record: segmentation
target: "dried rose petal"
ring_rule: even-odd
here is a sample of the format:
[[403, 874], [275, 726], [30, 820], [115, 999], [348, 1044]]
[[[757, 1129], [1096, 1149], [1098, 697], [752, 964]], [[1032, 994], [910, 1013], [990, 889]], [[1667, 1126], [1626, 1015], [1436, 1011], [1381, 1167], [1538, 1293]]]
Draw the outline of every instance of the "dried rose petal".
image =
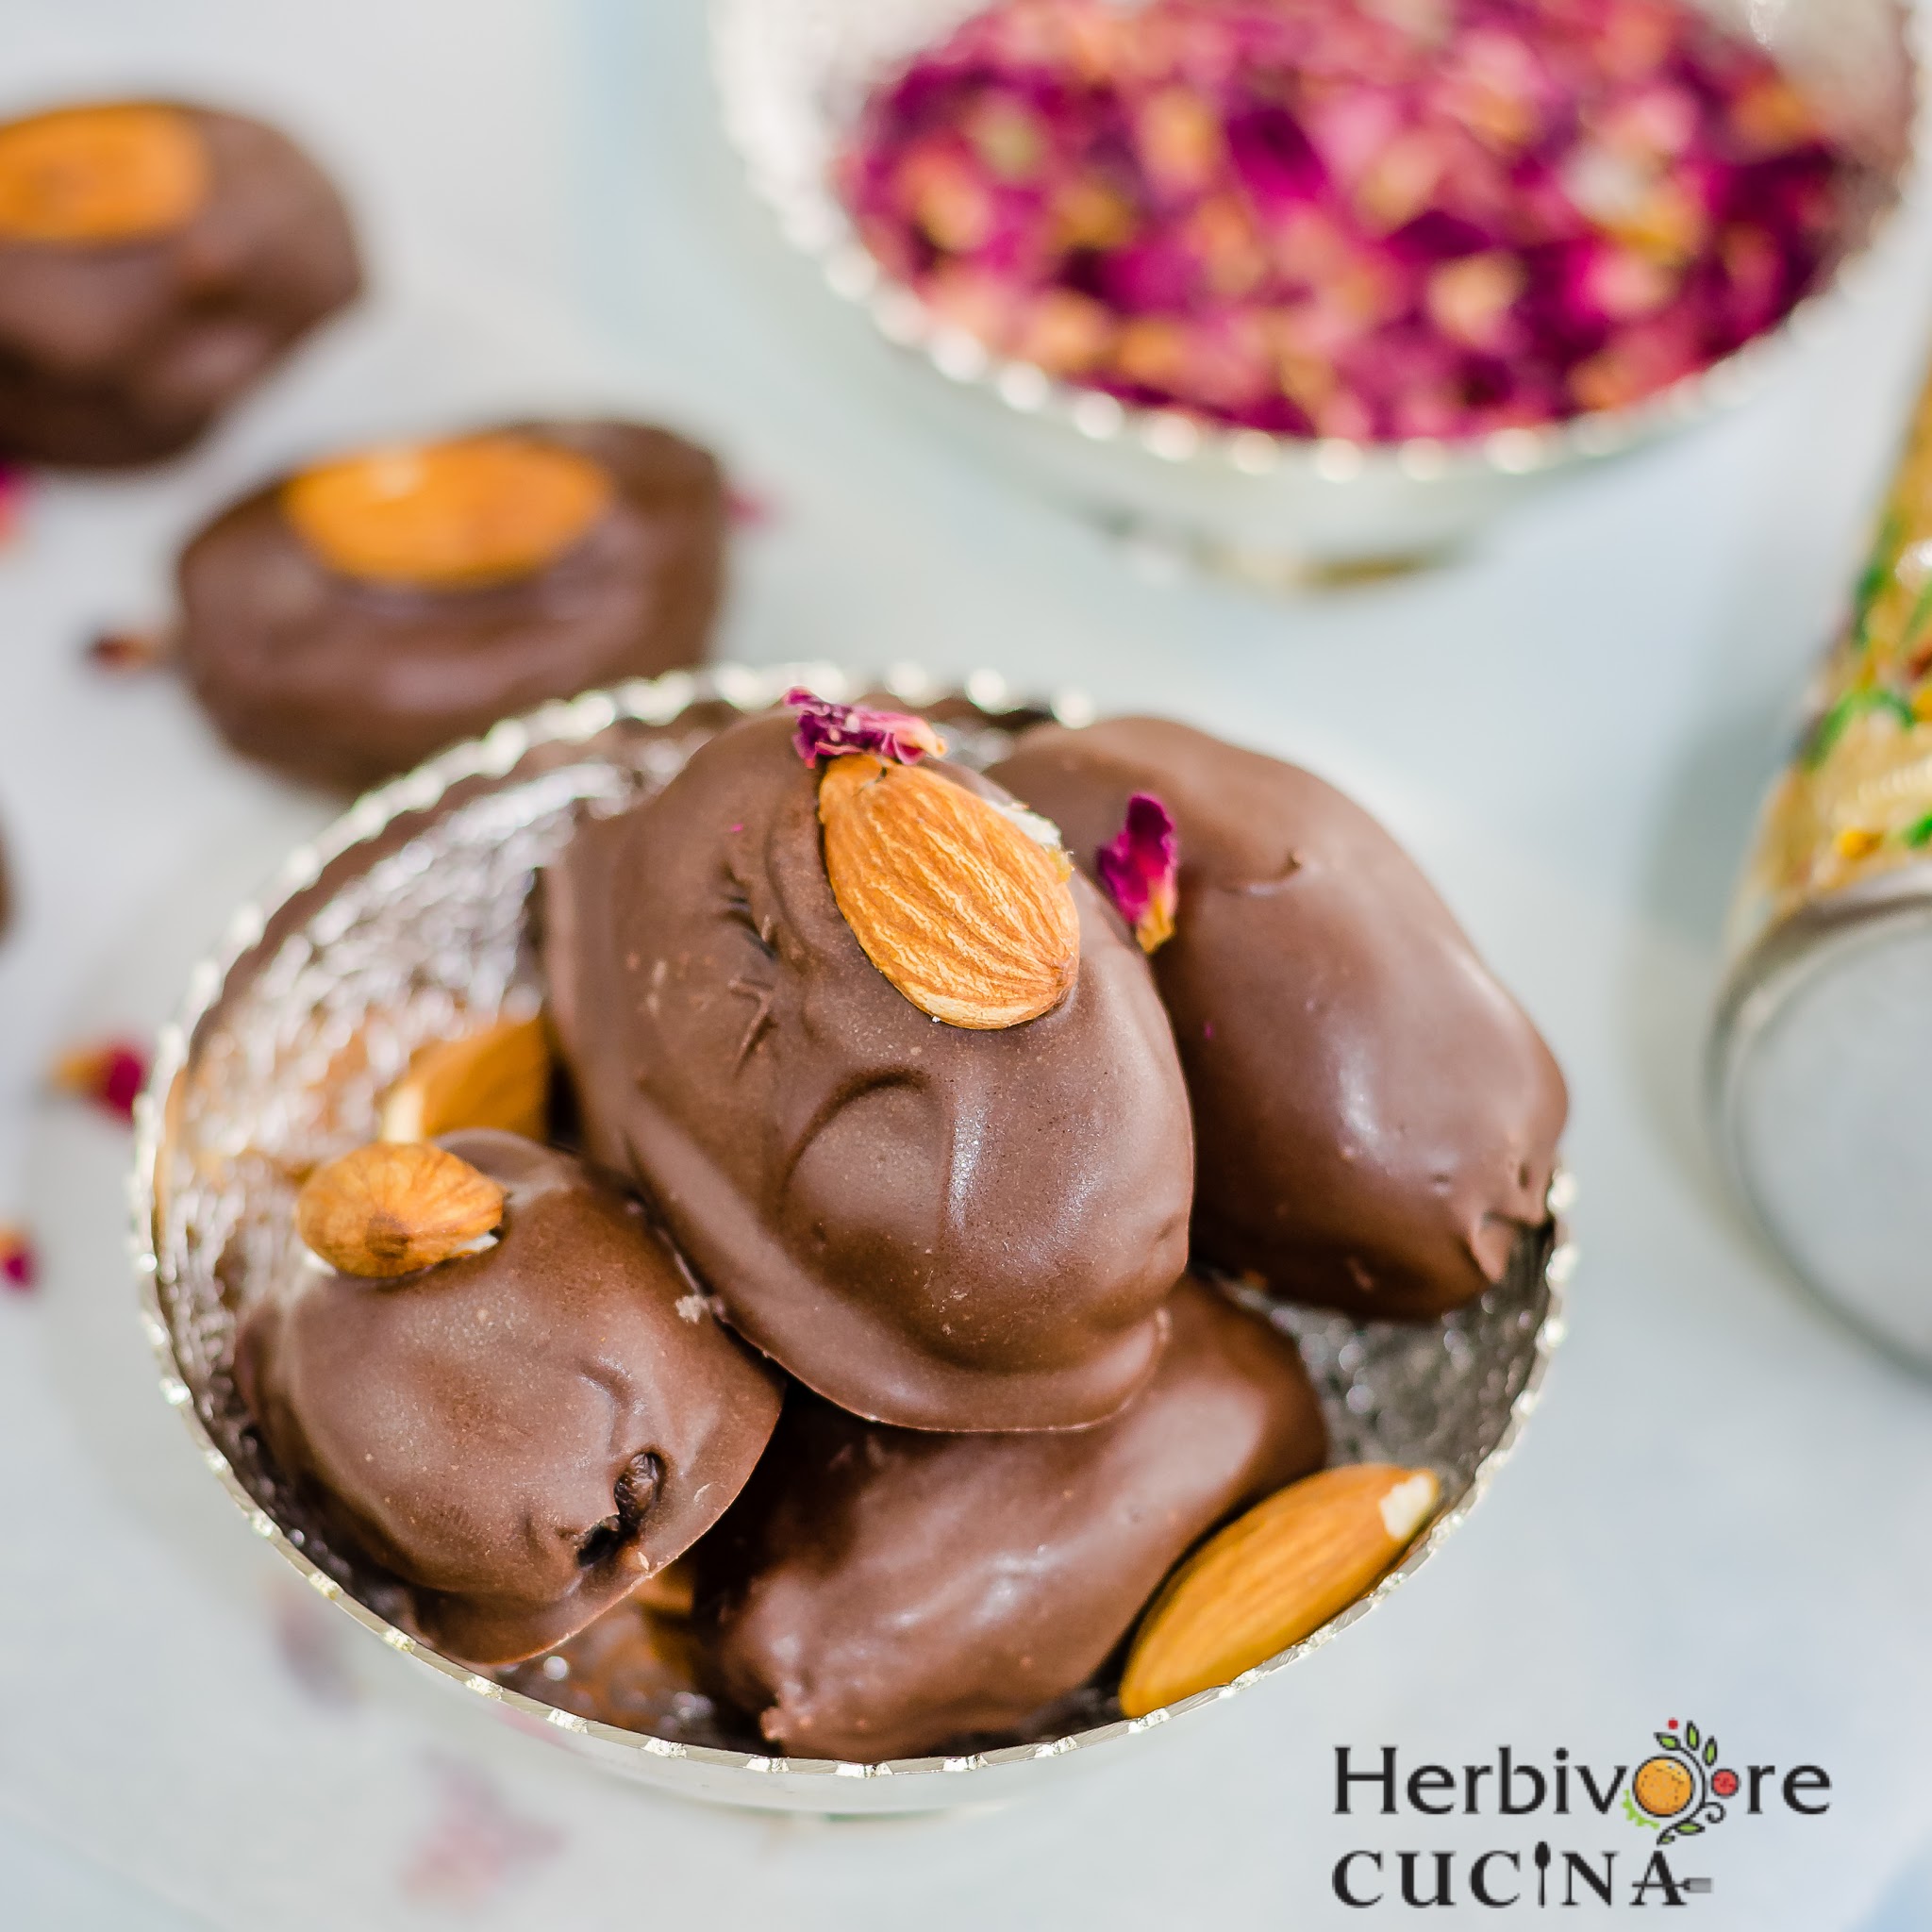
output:
[[730, 521], [737, 527], [750, 529], [766, 527], [775, 520], [776, 510], [771, 498], [741, 486], [733, 486], [727, 493], [726, 506]]
[[526, 1869], [558, 1854], [567, 1840], [564, 1832], [547, 1822], [520, 1812], [509, 1804], [488, 1775], [472, 1766], [440, 1756], [432, 1758], [441, 1799], [433, 1824], [419, 1838], [400, 1875], [401, 1890], [410, 1898], [446, 1907], [470, 1907], [483, 1905]]
[[784, 703], [799, 714], [794, 742], [800, 756], [808, 765], [851, 754], [868, 754], [891, 762], [912, 764], [927, 754], [941, 755], [946, 743], [926, 721], [916, 716], [838, 704], [821, 699], [804, 687], [795, 687], [786, 692]]
[[279, 1657], [302, 1690], [322, 1706], [341, 1708], [358, 1702], [359, 1687], [342, 1648], [342, 1620], [326, 1612], [310, 1592], [293, 1584], [277, 1590], [274, 1607], [275, 1636]]
[[85, 656], [93, 668], [114, 675], [131, 675], [152, 670], [170, 660], [174, 655], [173, 638], [161, 630], [131, 630], [103, 631], [90, 641]]
[[150, 1065], [145, 1048], [126, 1039], [112, 1039], [83, 1044], [64, 1053], [52, 1069], [51, 1079], [56, 1090], [89, 1101], [125, 1123], [131, 1123], [136, 1099], [146, 1084]]
[[40, 1268], [38, 1252], [26, 1229], [19, 1224], [0, 1224], [0, 1286], [12, 1292], [23, 1293], [30, 1291], [38, 1285]]
[[26, 498], [28, 484], [27, 473], [17, 466], [0, 460], [0, 543], [5, 543], [17, 535]]
[[833, 171], [865, 244], [945, 323], [1062, 378], [1135, 403], [1280, 435], [1385, 441], [1419, 435], [1463, 440], [1637, 401], [1730, 354], [1784, 317], [1827, 271], [1863, 192], [1859, 167], [1763, 52], [1675, 0], [998, 0], [874, 92]]
[[1161, 800], [1150, 793], [1135, 793], [1129, 798], [1122, 832], [1096, 852], [1096, 869], [1100, 883], [1131, 928], [1143, 952], [1151, 955], [1174, 936], [1177, 899], [1178, 844], [1174, 822]]

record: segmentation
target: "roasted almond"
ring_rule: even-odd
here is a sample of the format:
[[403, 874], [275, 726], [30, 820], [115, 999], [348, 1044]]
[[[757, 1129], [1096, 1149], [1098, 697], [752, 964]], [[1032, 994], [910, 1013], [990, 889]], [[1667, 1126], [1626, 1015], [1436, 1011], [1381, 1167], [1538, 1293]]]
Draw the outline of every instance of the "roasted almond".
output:
[[540, 1141], [546, 1139], [552, 1062], [547, 1032], [540, 1015], [524, 1020], [507, 1020], [458, 1038], [427, 1044], [412, 1057], [407, 1073], [384, 1097], [381, 1109], [381, 1138], [388, 1141], [425, 1141], [466, 1128], [498, 1128]]
[[1434, 1474], [1376, 1464], [1326, 1470], [1274, 1493], [1214, 1537], [1173, 1575], [1151, 1607], [1134, 1641], [1119, 1694], [1123, 1711], [1134, 1718], [1229, 1681], [1311, 1634], [1367, 1591], [1399, 1557], [1435, 1508], [1440, 1487]]
[[324, 1165], [309, 1176], [296, 1201], [296, 1225], [303, 1241], [319, 1257], [342, 1273], [366, 1277], [389, 1277], [411, 1273], [466, 1251], [501, 1225], [505, 1197], [501, 1187], [466, 1161], [431, 1144], [378, 1142], [364, 1146]]
[[198, 130], [187, 116], [162, 105], [133, 103], [60, 108], [0, 126], [0, 237], [46, 244], [102, 244], [129, 241], [179, 228], [196, 213], [207, 197], [210, 176], [207, 153]]
[[284, 484], [279, 496], [284, 514], [308, 547], [341, 575], [374, 583], [425, 589], [460, 589], [508, 581], [539, 572], [576, 544], [613, 498], [612, 481], [604, 467], [578, 453], [527, 437], [491, 433], [435, 443], [398, 445], [355, 454], [302, 472]]
[[1069, 858], [1058, 845], [1045, 843], [1021, 818], [924, 766], [883, 762], [868, 754], [835, 758], [820, 778], [819, 804], [827, 872], [838, 906], [871, 961], [910, 1002], [934, 1018], [963, 1028], [998, 1030], [1039, 1018], [1064, 999], [1077, 975], [1079, 938]]

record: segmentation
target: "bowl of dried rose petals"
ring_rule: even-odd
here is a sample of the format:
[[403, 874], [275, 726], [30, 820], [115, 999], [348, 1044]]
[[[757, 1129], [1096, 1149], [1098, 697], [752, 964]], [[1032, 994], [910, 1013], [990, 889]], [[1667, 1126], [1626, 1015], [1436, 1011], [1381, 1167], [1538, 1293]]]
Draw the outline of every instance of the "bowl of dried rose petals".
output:
[[713, 48], [728, 131], [791, 241], [818, 260], [831, 288], [943, 380], [922, 385], [953, 420], [1110, 526], [1259, 579], [1293, 582], [1424, 558], [1456, 546], [1539, 480], [1631, 447], [1751, 394], [1883, 227], [1912, 154], [1916, 70], [1895, 0], [713, 0]]

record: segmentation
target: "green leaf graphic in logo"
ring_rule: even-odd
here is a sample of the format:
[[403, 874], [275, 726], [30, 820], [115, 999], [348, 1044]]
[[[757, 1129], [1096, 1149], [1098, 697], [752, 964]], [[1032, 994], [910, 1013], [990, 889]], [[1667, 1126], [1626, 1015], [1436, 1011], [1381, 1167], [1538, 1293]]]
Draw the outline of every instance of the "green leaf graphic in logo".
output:
[[1623, 1794], [1622, 1802], [1624, 1814], [1630, 1822], [1641, 1827], [1656, 1830], [1659, 1828], [1658, 1821], [1645, 1814], [1639, 1809], [1629, 1792], [1625, 1790]]
[[1661, 1751], [1635, 1767], [1623, 1795], [1624, 1815], [1632, 1823], [1658, 1831], [1659, 1848], [1687, 1837], [1701, 1836], [1726, 1818], [1726, 1803], [1737, 1796], [1740, 1782], [1736, 1771], [1720, 1766], [1720, 1740], [1692, 1722], [1672, 1719], [1668, 1729], [1652, 1733]]

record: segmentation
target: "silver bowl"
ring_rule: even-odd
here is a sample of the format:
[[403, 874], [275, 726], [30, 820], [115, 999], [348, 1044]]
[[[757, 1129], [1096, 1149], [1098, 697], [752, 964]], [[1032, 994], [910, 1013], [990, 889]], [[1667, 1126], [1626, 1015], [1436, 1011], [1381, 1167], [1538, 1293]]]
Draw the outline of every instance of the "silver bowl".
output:
[[1900, 197], [1914, 144], [1916, 71], [1904, 0], [1695, 0], [1704, 11], [1766, 45], [1858, 160], [1865, 179], [1833, 278], [1776, 327], [1729, 358], [1635, 406], [1457, 443], [1425, 439], [1381, 444], [1296, 439], [1217, 426], [1178, 411], [1137, 408], [991, 352], [975, 338], [936, 317], [911, 289], [887, 275], [858, 238], [828, 182], [833, 155], [871, 84], [979, 8], [985, 0], [710, 0], [712, 58], [726, 132], [789, 242], [817, 263], [829, 289], [941, 380], [922, 385], [929, 415], [1124, 538], [1224, 573], [1283, 588], [1421, 563], [1456, 548], [1512, 504], [1552, 478], [1651, 441], [1758, 393], [1796, 340], [1814, 332], [1853, 265], [1868, 253]]
[[840, 1813], [920, 1811], [999, 1798], [1027, 1789], [1052, 1766], [1084, 1762], [1289, 1667], [1361, 1617], [1422, 1567], [1479, 1500], [1535, 1406], [1548, 1357], [1562, 1336], [1561, 1291], [1575, 1257], [1555, 1217], [1566, 1205], [1567, 1180], [1552, 1188], [1552, 1224], [1525, 1241], [1507, 1280], [1468, 1308], [1430, 1326], [1360, 1325], [1324, 1312], [1271, 1311], [1297, 1341], [1324, 1402], [1338, 1459], [1433, 1467], [1442, 1483], [1441, 1512], [1397, 1570], [1317, 1633], [1230, 1684], [1132, 1722], [1097, 1697], [1090, 1728], [968, 1756], [862, 1764], [774, 1757], [698, 1715], [675, 1736], [651, 1736], [584, 1720], [438, 1655], [408, 1632], [392, 1587], [331, 1548], [264, 1457], [237, 1399], [229, 1368], [237, 1319], [296, 1258], [291, 1211], [297, 1177], [312, 1164], [375, 1136], [378, 1100], [418, 1046], [541, 997], [524, 912], [535, 872], [562, 847], [580, 810], [611, 810], [666, 782], [702, 741], [741, 713], [769, 708], [794, 681], [834, 697], [882, 687], [944, 718], [958, 755], [982, 764], [1001, 756], [1014, 730], [1047, 717], [1084, 723], [1091, 709], [1075, 698], [1022, 704], [989, 672], [948, 692], [908, 668], [874, 683], [825, 664], [676, 675], [551, 705], [367, 795], [324, 835], [293, 853], [260, 899], [236, 913], [220, 950], [194, 971], [179, 1017], [161, 1032], [152, 1079], [137, 1108], [132, 1202], [142, 1321], [159, 1367], [162, 1392], [246, 1522], [321, 1595], [421, 1668], [528, 1729], [534, 1722], [612, 1771], [681, 1794], [769, 1808]]

